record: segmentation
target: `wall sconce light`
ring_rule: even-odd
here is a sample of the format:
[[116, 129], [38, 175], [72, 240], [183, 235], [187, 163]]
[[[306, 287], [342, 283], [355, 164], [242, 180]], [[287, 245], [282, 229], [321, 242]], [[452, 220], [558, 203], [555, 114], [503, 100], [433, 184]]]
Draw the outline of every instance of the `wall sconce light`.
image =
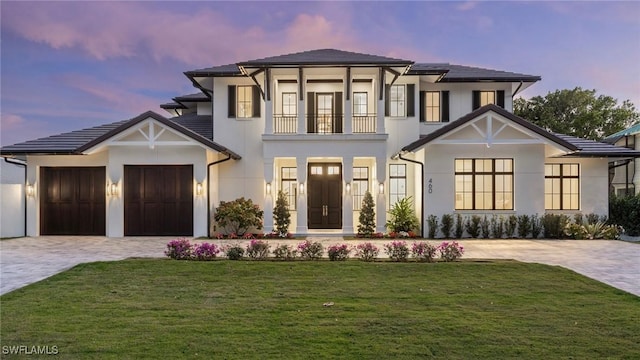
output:
[[111, 184], [107, 186], [107, 195], [110, 196], [114, 196], [114, 197], [118, 195], [118, 187], [117, 183], [111, 183]]
[[384, 183], [379, 183], [379, 192], [380, 194], [384, 194]]
[[25, 188], [25, 192], [27, 197], [33, 197], [35, 193], [35, 190], [33, 185], [27, 183]]
[[201, 183], [197, 183], [196, 186], [196, 194], [197, 196], [201, 196], [203, 193], [203, 184]]
[[300, 189], [300, 194], [304, 194], [305, 190], [305, 188], [304, 183], [300, 183], [299, 187]]
[[351, 190], [351, 184], [347, 182], [345, 186], [346, 193], [349, 194]]
[[269, 195], [271, 194], [271, 183], [269, 182], [267, 183], [266, 184], [266, 194]]

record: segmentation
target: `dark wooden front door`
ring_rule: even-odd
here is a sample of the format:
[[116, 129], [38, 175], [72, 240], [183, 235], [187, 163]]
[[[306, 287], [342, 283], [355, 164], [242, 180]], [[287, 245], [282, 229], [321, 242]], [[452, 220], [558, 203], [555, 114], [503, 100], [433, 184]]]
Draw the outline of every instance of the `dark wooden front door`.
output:
[[342, 166], [338, 163], [313, 163], [308, 165], [308, 229], [342, 229]]
[[41, 177], [40, 230], [41, 235], [105, 235], [105, 193], [106, 189], [105, 184], [106, 173], [104, 167], [42, 167], [40, 173]]
[[124, 205], [125, 227], [124, 232], [126, 236], [191, 236], [193, 232], [193, 169], [191, 165], [160, 166], [152, 165], [142, 166], [124, 166]]

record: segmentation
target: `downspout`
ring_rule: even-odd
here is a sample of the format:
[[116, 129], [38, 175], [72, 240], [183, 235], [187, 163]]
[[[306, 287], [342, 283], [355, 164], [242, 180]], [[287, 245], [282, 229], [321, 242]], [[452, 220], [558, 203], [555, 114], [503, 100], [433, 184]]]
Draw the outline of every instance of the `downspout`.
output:
[[[18, 162], [14, 161], [10, 161], [10, 159], [6, 157], [4, 157], [5, 162], [19, 166], [22, 166], [24, 169], [24, 183], [25, 188], [28, 180], [27, 175], [27, 167], [26, 163]], [[26, 191], [26, 187], [25, 189], [24, 194], [25, 199], [24, 212], [24, 237], [27, 237], [27, 205], [28, 197]]]
[[208, 238], [211, 234], [210, 233], [211, 215], [210, 190], [210, 168], [214, 165], [222, 163], [227, 161], [231, 159], [231, 155], [227, 153], [227, 158], [221, 159], [208, 164], [207, 167], [207, 222], [207, 232]]
[[424, 229], [425, 225], [424, 220], [424, 210], [425, 206], [424, 201], [425, 196], [424, 191], [425, 193], [424, 180], [424, 164], [418, 161], [402, 157], [402, 153], [398, 153], [398, 158], [405, 161], [420, 165], [421, 183], [421, 200], [420, 198], [421, 204], [421, 237], [424, 238]]

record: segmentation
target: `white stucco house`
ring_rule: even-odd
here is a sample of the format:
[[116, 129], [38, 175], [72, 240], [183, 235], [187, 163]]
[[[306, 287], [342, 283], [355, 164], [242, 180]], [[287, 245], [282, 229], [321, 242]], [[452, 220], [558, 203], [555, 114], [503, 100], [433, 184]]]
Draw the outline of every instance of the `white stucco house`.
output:
[[[621, 159], [610, 164], [610, 170], [611, 192], [619, 196], [640, 194], [640, 158], [633, 159]], [[604, 140], [605, 142], [638, 151], [640, 151], [640, 122], [626, 129], [608, 136]]]
[[353, 234], [357, 228], [360, 206], [365, 190], [374, 194], [378, 231], [383, 231], [388, 209], [399, 199], [411, 196], [415, 202], [415, 211], [424, 228], [426, 216], [450, 213], [481, 214], [608, 213], [608, 162], [640, 155], [637, 151], [548, 132], [512, 114], [513, 97], [541, 79], [537, 76], [450, 64], [417, 63], [407, 60], [324, 48], [190, 71], [184, 73], [199, 92], [174, 98], [172, 102], [160, 106], [170, 114], [169, 118], [150, 111], [128, 120], [3, 147], [2, 156], [24, 157], [27, 164], [27, 233], [32, 236], [51, 234], [93, 234], [114, 237], [144, 235], [182, 235], [205, 236], [212, 227], [211, 216], [219, 202], [248, 197], [264, 209], [264, 232], [273, 229], [272, 209], [279, 189], [288, 194], [292, 216], [291, 232], [298, 234], [328, 233]]

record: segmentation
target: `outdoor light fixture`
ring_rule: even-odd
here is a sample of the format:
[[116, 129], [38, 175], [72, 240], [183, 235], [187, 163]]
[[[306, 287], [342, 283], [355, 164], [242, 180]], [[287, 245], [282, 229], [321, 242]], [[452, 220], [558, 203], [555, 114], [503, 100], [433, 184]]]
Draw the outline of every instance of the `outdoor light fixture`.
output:
[[304, 183], [300, 183], [300, 194], [304, 194], [304, 189], [305, 191], [304, 187]]
[[346, 183], [345, 189], [347, 194], [350, 193], [351, 189], [351, 185], [350, 183]]
[[112, 183], [108, 186], [107, 190], [107, 194], [111, 196], [117, 196], [118, 194], [118, 187], [117, 183]]
[[379, 192], [380, 194], [384, 194], [384, 183], [379, 183]]
[[25, 192], [27, 197], [33, 197], [35, 192], [34, 187], [33, 185], [27, 183], [25, 188]]
[[196, 186], [196, 194], [197, 196], [201, 196], [203, 192], [203, 184], [201, 183], [197, 183]]
[[269, 182], [267, 183], [266, 184], [266, 191], [267, 195], [270, 195], [271, 193], [271, 183]]

